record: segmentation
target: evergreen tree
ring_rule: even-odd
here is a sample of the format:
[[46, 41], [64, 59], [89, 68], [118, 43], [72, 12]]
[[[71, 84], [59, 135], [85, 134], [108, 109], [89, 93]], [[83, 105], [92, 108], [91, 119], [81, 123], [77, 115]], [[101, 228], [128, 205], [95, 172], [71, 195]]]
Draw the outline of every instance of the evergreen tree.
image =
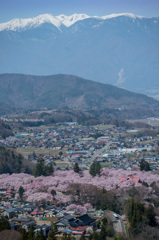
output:
[[140, 171], [143, 171], [144, 169], [144, 165], [145, 167], [144, 162], [144, 161], [143, 158], [140, 162]]
[[38, 231], [35, 237], [35, 240], [46, 240], [46, 238], [43, 232], [42, 228], [40, 228], [40, 231]]
[[135, 202], [133, 199], [129, 199], [131, 200], [128, 200], [127, 207], [127, 216], [130, 224], [130, 228], [132, 229], [136, 229], [140, 227], [143, 223], [146, 218], [147, 220], [146, 211], [144, 207], [144, 205], [139, 202]]
[[56, 225], [56, 224], [51, 221], [51, 230], [52, 230], [56, 233], [58, 230], [57, 226]]
[[102, 237], [100, 236], [101, 235], [96, 232], [93, 233], [93, 238], [91, 239], [95, 240], [106, 240], [104, 239], [106, 238], [102, 239]]
[[50, 230], [47, 240], [57, 240], [55, 233], [51, 228], [51, 232]]
[[31, 225], [29, 230], [28, 233], [28, 240], [35, 240], [35, 235], [34, 231], [35, 229], [34, 225]]
[[146, 171], [150, 171], [151, 170], [150, 167], [149, 163], [146, 161], [145, 162], [143, 158], [140, 162], [140, 171], [144, 171], [142, 170]]
[[149, 187], [148, 183], [144, 181], [142, 183], [143, 186], [148, 187]]
[[41, 158], [37, 160], [37, 163], [34, 169], [33, 174], [35, 177], [42, 176], [40, 175], [45, 175], [45, 172], [44, 159]]
[[127, 215], [129, 222], [131, 222], [133, 214], [134, 203], [134, 199], [132, 197], [129, 201], [128, 199], [127, 206]]
[[106, 227], [102, 224], [100, 235], [101, 239], [104, 239], [102, 240], [106, 239], [107, 234], [106, 229]]
[[20, 199], [22, 199], [24, 191], [24, 188], [21, 186], [20, 186], [18, 191]]
[[149, 163], [146, 161], [145, 160], [145, 165], [144, 170], [146, 171], [150, 171], [151, 170], [150, 167]]
[[56, 191], [54, 190], [55, 189], [51, 190], [51, 195], [54, 197], [56, 195]]
[[98, 221], [97, 220], [95, 228], [96, 230], [100, 228], [101, 224], [101, 223], [102, 222]]
[[100, 175], [101, 166], [99, 162], [96, 162], [96, 174]]
[[93, 177], [97, 175], [97, 174], [100, 175], [100, 172], [101, 166], [99, 162], [93, 162], [90, 167], [90, 172], [89, 170], [90, 175], [94, 176]]
[[48, 166], [45, 166], [44, 169], [44, 175], [46, 176], [50, 176], [54, 171], [54, 169], [52, 163]]
[[11, 229], [10, 228], [9, 221], [8, 222], [8, 217], [6, 217], [0, 216], [0, 231], [7, 230]]
[[101, 220], [103, 225], [104, 225], [105, 227], [108, 222], [107, 218], [105, 217]]
[[54, 222], [53, 228], [54, 226], [54, 231], [57, 232], [58, 230], [57, 226]]
[[106, 232], [106, 235], [110, 237], [113, 237], [114, 233], [113, 234], [113, 229], [110, 225]]
[[33, 173], [33, 175], [36, 177], [44, 175], [42, 176], [48, 176], [52, 174], [54, 170], [52, 164], [49, 166], [45, 166], [44, 161], [44, 159], [43, 158], [39, 158], [37, 161], [37, 165], [36, 163]]
[[92, 174], [93, 178], [96, 174], [95, 171], [95, 166], [94, 162], [93, 162], [90, 167], [90, 168], [89, 172], [91, 176]]
[[80, 169], [78, 163], [76, 162], [74, 166], [74, 172], [79, 173]]
[[152, 205], [149, 205], [149, 206], [146, 210], [145, 212], [146, 220], [148, 224], [149, 225], [153, 227], [155, 227], [157, 224], [156, 223], [154, 209]]
[[28, 235], [26, 229], [22, 228], [18, 231], [21, 233], [21, 237], [20, 240], [28, 240]]

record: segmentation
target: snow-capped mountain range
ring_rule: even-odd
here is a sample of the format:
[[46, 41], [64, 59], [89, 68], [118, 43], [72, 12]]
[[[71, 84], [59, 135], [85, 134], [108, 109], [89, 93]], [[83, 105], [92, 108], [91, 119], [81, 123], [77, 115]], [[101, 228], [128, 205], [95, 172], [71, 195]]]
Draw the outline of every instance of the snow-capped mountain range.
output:
[[120, 14], [113, 14], [101, 17], [97, 16], [89, 16], [85, 14], [74, 14], [70, 16], [63, 15], [55, 16], [48, 14], [44, 14], [33, 18], [23, 19], [14, 19], [8, 22], [0, 24], [0, 73], [20, 73], [38, 75], [48, 75], [61, 73], [64, 74], [70, 74], [80, 76], [84, 78], [101, 82], [108, 83], [134, 91], [146, 93], [151, 96], [159, 96], [159, 17], [149, 18], [135, 15], [131, 13], [122, 13]]
[[95, 16], [89, 16], [85, 14], [75, 14], [68, 16], [62, 14], [57, 16], [54, 16], [50, 14], [43, 14], [36, 17], [24, 19], [21, 19], [17, 18], [5, 23], [1, 23], [0, 26], [0, 31], [6, 30], [10, 30], [14, 31], [19, 30], [25, 30], [33, 27], [34, 28], [38, 27], [42, 24], [46, 23], [50, 23], [58, 28], [62, 25], [69, 27], [78, 21], [84, 20], [85, 19], [92, 18], [100, 20], [104, 20], [113, 18], [121, 16], [126, 16], [134, 19], [138, 18], [140, 19], [144, 18], [142, 16], [138, 16], [131, 13], [123, 13], [121, 14], [113, 14], [101, 17]]

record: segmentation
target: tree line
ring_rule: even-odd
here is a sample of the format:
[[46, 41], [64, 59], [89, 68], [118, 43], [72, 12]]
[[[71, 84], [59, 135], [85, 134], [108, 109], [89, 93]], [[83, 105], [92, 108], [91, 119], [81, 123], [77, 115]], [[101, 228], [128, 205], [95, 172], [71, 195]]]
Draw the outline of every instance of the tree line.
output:
[[133, 198], [132, 198], [128, 200], [127, 205], [127, 216], [130, 226], [130, 232], [133, 233], [139, 233], [143, 226], [144, 225], [148, 225], [152, 227], [156, 227], [157, 225], [155, 218], [155, 216], [154, 207], [151, 205], [148, 206], [148, 208], [145, 208], [143, 204], [134, 200]]

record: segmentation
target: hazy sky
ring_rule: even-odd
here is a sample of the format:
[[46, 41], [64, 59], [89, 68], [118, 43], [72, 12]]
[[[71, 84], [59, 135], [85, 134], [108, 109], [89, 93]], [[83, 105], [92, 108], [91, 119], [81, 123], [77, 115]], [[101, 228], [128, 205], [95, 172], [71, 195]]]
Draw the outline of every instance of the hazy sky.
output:
[[100, 16], [106, 15], [114, 13], [121, 13], [128, 12], [147, 17], [155, 17], [159, 16], [159, 0], [0, 0], [0, 22], [5, 22], [10, 20], [14, 18], [23, 18], [34, 17], [40, 14], [50, 13], [56, 16], [61, 14], [70, 15], [74, 13], [85, 13], [91, 16], [95, 15]]

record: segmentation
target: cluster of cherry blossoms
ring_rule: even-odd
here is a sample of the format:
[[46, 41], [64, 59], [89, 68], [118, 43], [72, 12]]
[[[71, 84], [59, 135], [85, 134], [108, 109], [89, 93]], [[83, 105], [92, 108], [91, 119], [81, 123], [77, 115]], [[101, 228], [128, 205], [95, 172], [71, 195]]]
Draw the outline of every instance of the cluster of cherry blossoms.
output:
[[84, 204], [84, 206], [73, 204], [69, 204], [71, 205], [67, 206], [66, 210], [68, 211], [73, 210], [77, 213], [82, 214], [87, 213], [87, 210], [90, 208], [92, 208], [92, 205], [88, 203]]
[[[135, 178], [139, 178], [141, 182], [147, 182], [149, 186], [152, 182], [156, 182], [156, 184], [159, 184], [159, 175], [152, 173], [154, 172], [136, 171], [125, 171], [120, 169], [118, 170], [106, 168], [102, 168], [100, 176], [92, 177], [89, 173], [89, 171], [84, 171], [82, 175], [74, 172], [73, 170], [67, 171], [55, 171], [52, 176], [46, 176], [48, 177], [41, 176], [37, 178], [31, 175], [22, 173], [9, 175], [10, 174], [4, 174], [0, 175], [0, 184], [1, 188], [14, 189], [17, 193], [14, 197], [18, 198], [18, 190], [21, 185], [24, 189], [24, 194], [23, 196], [26, 201], [31, 202], [36, 202], [45, 200], [47, 201], [51, 201], [55, 200], [60, 203], [68, 203], [75, 202], [76, 198], [67, 192], [72, 184], [90, 184], [95, 186], [101, 189], [104, 189], [108, 191], [118, 188], [122, 188], [123, 189], [132, 187], [133, 185], [138, 186], [142, 185], [139, 183], [135, 184], [133, 181], [129, 182], [126, 181], [122, 182], [119, 180], [123, 177], [127, 177], [132, 174]], [[53, 197], [51, 193], [52, 190], [56, 191], [56, 193]], [[150, 186], [148, 189], [150, 192], [152, 189]]]

